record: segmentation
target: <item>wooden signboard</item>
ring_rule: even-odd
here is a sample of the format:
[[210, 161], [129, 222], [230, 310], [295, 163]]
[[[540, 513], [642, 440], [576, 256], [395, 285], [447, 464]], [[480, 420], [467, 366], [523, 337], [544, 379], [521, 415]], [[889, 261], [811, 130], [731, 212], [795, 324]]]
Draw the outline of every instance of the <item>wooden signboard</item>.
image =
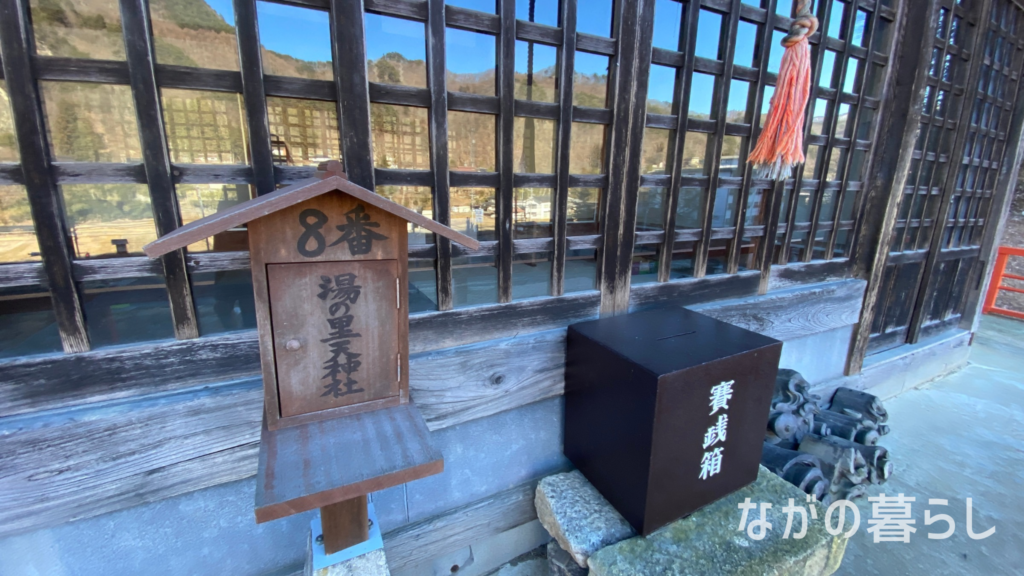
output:
[[[366, 522], [365, 494], [442, 471], [444, 461], [430, 443], [421, 414], [408, 401], [408, 226], [410, 222], [475, 250], [477, 241], [348, 181], [337, 162], [322, 164], [318, 179], [297, 184], [248, 201], [182, 227], [143, 248], [153, 258], [247, 223], [265, 398], [265, 409], [255, 512], [260, 522], [321, 507], [326, 537], [365, 533], [357, 524]], [[352, 544], [351, 538], [337, 537], [334, 545]]]

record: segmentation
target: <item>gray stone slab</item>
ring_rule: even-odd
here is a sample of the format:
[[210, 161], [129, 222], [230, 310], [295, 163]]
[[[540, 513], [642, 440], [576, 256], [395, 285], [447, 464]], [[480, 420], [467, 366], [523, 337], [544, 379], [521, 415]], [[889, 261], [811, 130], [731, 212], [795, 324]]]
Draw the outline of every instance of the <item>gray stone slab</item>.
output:
[[342, 562], [320, 569], [313, 569], [313, 558], [312, 541], [310, 535], [307, 539], [307, 549], [306, 562], [303, 573], [304, 576], [391, 576], [389, 570], [385, 553], [383, 549], [376, 549]]
[[635, 535], [631, 526], [585, 478], [578, 470], [550, 476], [539, 482], [535, 498], [535, 504], [540, 522], [565, 551], [569, 553], [579, 566], [586, 567], [588, 557], [600, 549]]
[[[589, 557], [590, 576], [702, 575], [785, 576], [826, 576], [834, 573], [841, 563], [847, 539], [829, 535], [822, 520], [824, 510], [815, 503], [817, 520], [808, 518], [807, 532], [801, 540], [792, 537], [799, 527], [799, 516], [794, 514], [794, 524], [790, 538], [783, 539], [787, 516], [782, 510], [791, 497], [797, 505], [807, 506], [804, 493], [761, 466], [758, 478], [753, 484], [699, 510], [690, 516], [672, 523], [646, 537], [635, 537], [604, 548]], [[738, 530], [741, 512], [738, 506], [746, 497], [754, 503], [772, 503], [765, 517], [773, 526], [762, 540], [756, 540]], [[747, 521], [759, 518], [759, 513], [750, 510]]]

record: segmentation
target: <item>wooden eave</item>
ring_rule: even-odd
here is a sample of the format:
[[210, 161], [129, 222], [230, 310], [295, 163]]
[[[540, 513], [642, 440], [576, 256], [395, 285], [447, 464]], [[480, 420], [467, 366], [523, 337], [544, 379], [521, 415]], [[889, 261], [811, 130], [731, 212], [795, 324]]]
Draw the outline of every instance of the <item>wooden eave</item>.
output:
[[332, 175], [320, 180], [299, 183], [247, 201], [183, 226], [143, 247], [144, 254], [154, 258], [299, 203], [332, 191], [341, 191], [358, 199], [474, 250], [479, 248], [478, 241], [372, 192], [337, 175]]

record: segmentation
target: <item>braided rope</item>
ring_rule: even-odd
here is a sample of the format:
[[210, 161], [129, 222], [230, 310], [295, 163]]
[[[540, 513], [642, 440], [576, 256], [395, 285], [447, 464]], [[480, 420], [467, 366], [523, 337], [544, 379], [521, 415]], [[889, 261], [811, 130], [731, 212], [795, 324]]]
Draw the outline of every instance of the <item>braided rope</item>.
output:
[[795, 45], [799, 42], [814, 34], [819, 29], [819, 20], [811, 13], [812, 0], [798, 0], [797, 9], [797, 15], [791, 24], [789, 32], [780, 43], [787, 48]]

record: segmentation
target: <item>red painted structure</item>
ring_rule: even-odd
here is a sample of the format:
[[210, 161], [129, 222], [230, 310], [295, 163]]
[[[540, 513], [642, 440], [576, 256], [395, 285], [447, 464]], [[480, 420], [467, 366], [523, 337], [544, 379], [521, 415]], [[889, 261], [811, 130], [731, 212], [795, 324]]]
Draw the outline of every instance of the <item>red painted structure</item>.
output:
[[985, 299], [983, 309], [983, 314], [993, 313], [1024, 320], [1024, 312], [1011, 310], [994, 306], [1000, 290], [1024, 294], [1024, 288], [1020, 288], [1004, 285], [1003, 280], [1008, 279], [1024, 281], [1024, 276], [1006, 273], [1005, 268], [1010, 256], [1024, 257], [1024, 248], [1017, 248], [1005, 246], [1001, 246], [998, 251], [996, 263]]

